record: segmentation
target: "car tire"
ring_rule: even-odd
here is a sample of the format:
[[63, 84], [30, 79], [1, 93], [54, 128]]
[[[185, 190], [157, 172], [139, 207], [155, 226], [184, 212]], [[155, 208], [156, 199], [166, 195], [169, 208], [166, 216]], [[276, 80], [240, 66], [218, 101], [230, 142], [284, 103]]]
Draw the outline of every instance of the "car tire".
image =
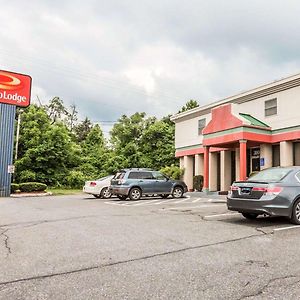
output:
[[97, 195], [95, 194], [93, 195], [95, 198], [99, 198], [97, 199], [101, 198], [101, 195]]
[[125, 195], [117, 195], [117, 199], [118, 198], [121, 200], [126, 200], [127, 196]]
[[300, 199], [297, 199], [294, 204], [293, 207], [292, 215], [291, 220], [292, 223], [298, 225], [300, 225]]
[[183, 196], [183, 188], [179, 187], [181, 186], [177, 186], [173, 189], [172, 196], [174, 198], [182, 198]]
[[158, 196], [161, 196], [159, 197], [166, 199], [164, 198], [168, 198], [169, 194], [162, 194]]
[[258, 214], [252, 213], [242, 213], [242, 214], [246, 219], [253, 220], [257, 218]]
[[136, 201], [140, 199], [142, 195], [142, 191], [138, 188], [132, 188], [129, 193], [129, 198], [132, 200]]
[[108, 187], [106, 187], [102, 189], [101, 194], [101, 198], [107, 199], [111, 198], [112, 195], [111, 192], [110, 192]]

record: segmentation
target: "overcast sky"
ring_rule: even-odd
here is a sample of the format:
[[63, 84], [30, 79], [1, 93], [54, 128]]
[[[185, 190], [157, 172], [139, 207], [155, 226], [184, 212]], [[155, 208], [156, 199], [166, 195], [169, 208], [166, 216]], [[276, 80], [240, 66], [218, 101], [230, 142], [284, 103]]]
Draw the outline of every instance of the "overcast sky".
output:
[[202, 105], [275, 80], [300, 72], [300, 1], [258, 0], [247, 1], [235, 0], [189, 0], [185, 1], [173, 0], [131, 0], [93, 0], [77, 1], [51, 0], [44, 1], [0, 0], [1, 7], [0, 32], [0, 69], [29, 74], [33, 77], [32, 99], [35, 103], [37, 94], [44, 104], [55, 96], [61, 97], [67, 105], [75, 104], [82, 118], [87, 116], [94, 122], [117, 120], [122, 114], [131, 114], [137, 111], [144, 111], [148, 114], [159, 117], [176, 112], [189, 99], [195, 99]]

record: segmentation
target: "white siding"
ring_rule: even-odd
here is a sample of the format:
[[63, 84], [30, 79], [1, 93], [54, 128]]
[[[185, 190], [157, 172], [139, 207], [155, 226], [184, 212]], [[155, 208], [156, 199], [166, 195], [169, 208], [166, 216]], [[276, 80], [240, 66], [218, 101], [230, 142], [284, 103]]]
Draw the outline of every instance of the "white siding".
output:
[[198, 120], [205, 118], [206, 120], [206, 125], [211, 119], [211, 114], [207, 114], [205, 115], [204, 115], [193, 118], [187, 120], [181, 121], [175, 124], [175, 147], [178, 148], [190, 146], [200, 144], [202, 144], [203, 136], [198, 134]]

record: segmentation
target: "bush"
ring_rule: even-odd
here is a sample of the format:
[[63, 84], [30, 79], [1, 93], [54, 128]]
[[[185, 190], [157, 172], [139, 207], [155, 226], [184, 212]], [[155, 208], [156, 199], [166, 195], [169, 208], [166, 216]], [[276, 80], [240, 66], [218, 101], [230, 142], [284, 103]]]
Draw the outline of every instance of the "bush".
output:
[[18, 189], [19, 191], [19, 184], [13, 183], [11, 185], [11, 193], [15, 193]]
[[71, 188], [82, 188], [84, 184], [87, 179], [83, 172], [74, 170], [72, 170], [66, 178], [65, 185]]
[[168, 166], [161, 169], [160, 172], [169, 177], [173, 179], [177, 180], [181, 179], [182, 174], [183, 176], [184, 171], [177, 166], [173, 165], [169, 166]]
[[198, 191], [202, 191], [203, 186], [203, 182], [204, 178], [202, 175], [197, 175], [193, 177], [193, 189]]
[[34, 182], [36, 179], [36, 173], [32, 171], [28, 170], [23, 170], [25, 171], [21, 171], [19, 175], [19, 180], [17, 181], [25, 183], [26, 182]]
[[45, 191], [47, 189], [47, 185], [42, 183], [34, 182], [27, 182], [25, 183], [21, 183], [19, 184], [19, 188], [21, 192], [28, 192]]

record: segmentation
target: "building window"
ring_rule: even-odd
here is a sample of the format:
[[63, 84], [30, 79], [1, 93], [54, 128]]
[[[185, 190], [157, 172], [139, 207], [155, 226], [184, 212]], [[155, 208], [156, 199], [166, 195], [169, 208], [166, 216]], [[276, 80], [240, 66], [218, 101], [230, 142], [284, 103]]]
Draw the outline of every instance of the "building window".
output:
[[206, 120], [205, 118], [203, 119], [198, 120], [198, 135], [201, 135], [202, 134], [202, 130], [205, 128], [206, 124]]
[[276, 98], [269, 100], [265, 101], [265, 116], [268, 116], [277, 115], [277, 99]]

